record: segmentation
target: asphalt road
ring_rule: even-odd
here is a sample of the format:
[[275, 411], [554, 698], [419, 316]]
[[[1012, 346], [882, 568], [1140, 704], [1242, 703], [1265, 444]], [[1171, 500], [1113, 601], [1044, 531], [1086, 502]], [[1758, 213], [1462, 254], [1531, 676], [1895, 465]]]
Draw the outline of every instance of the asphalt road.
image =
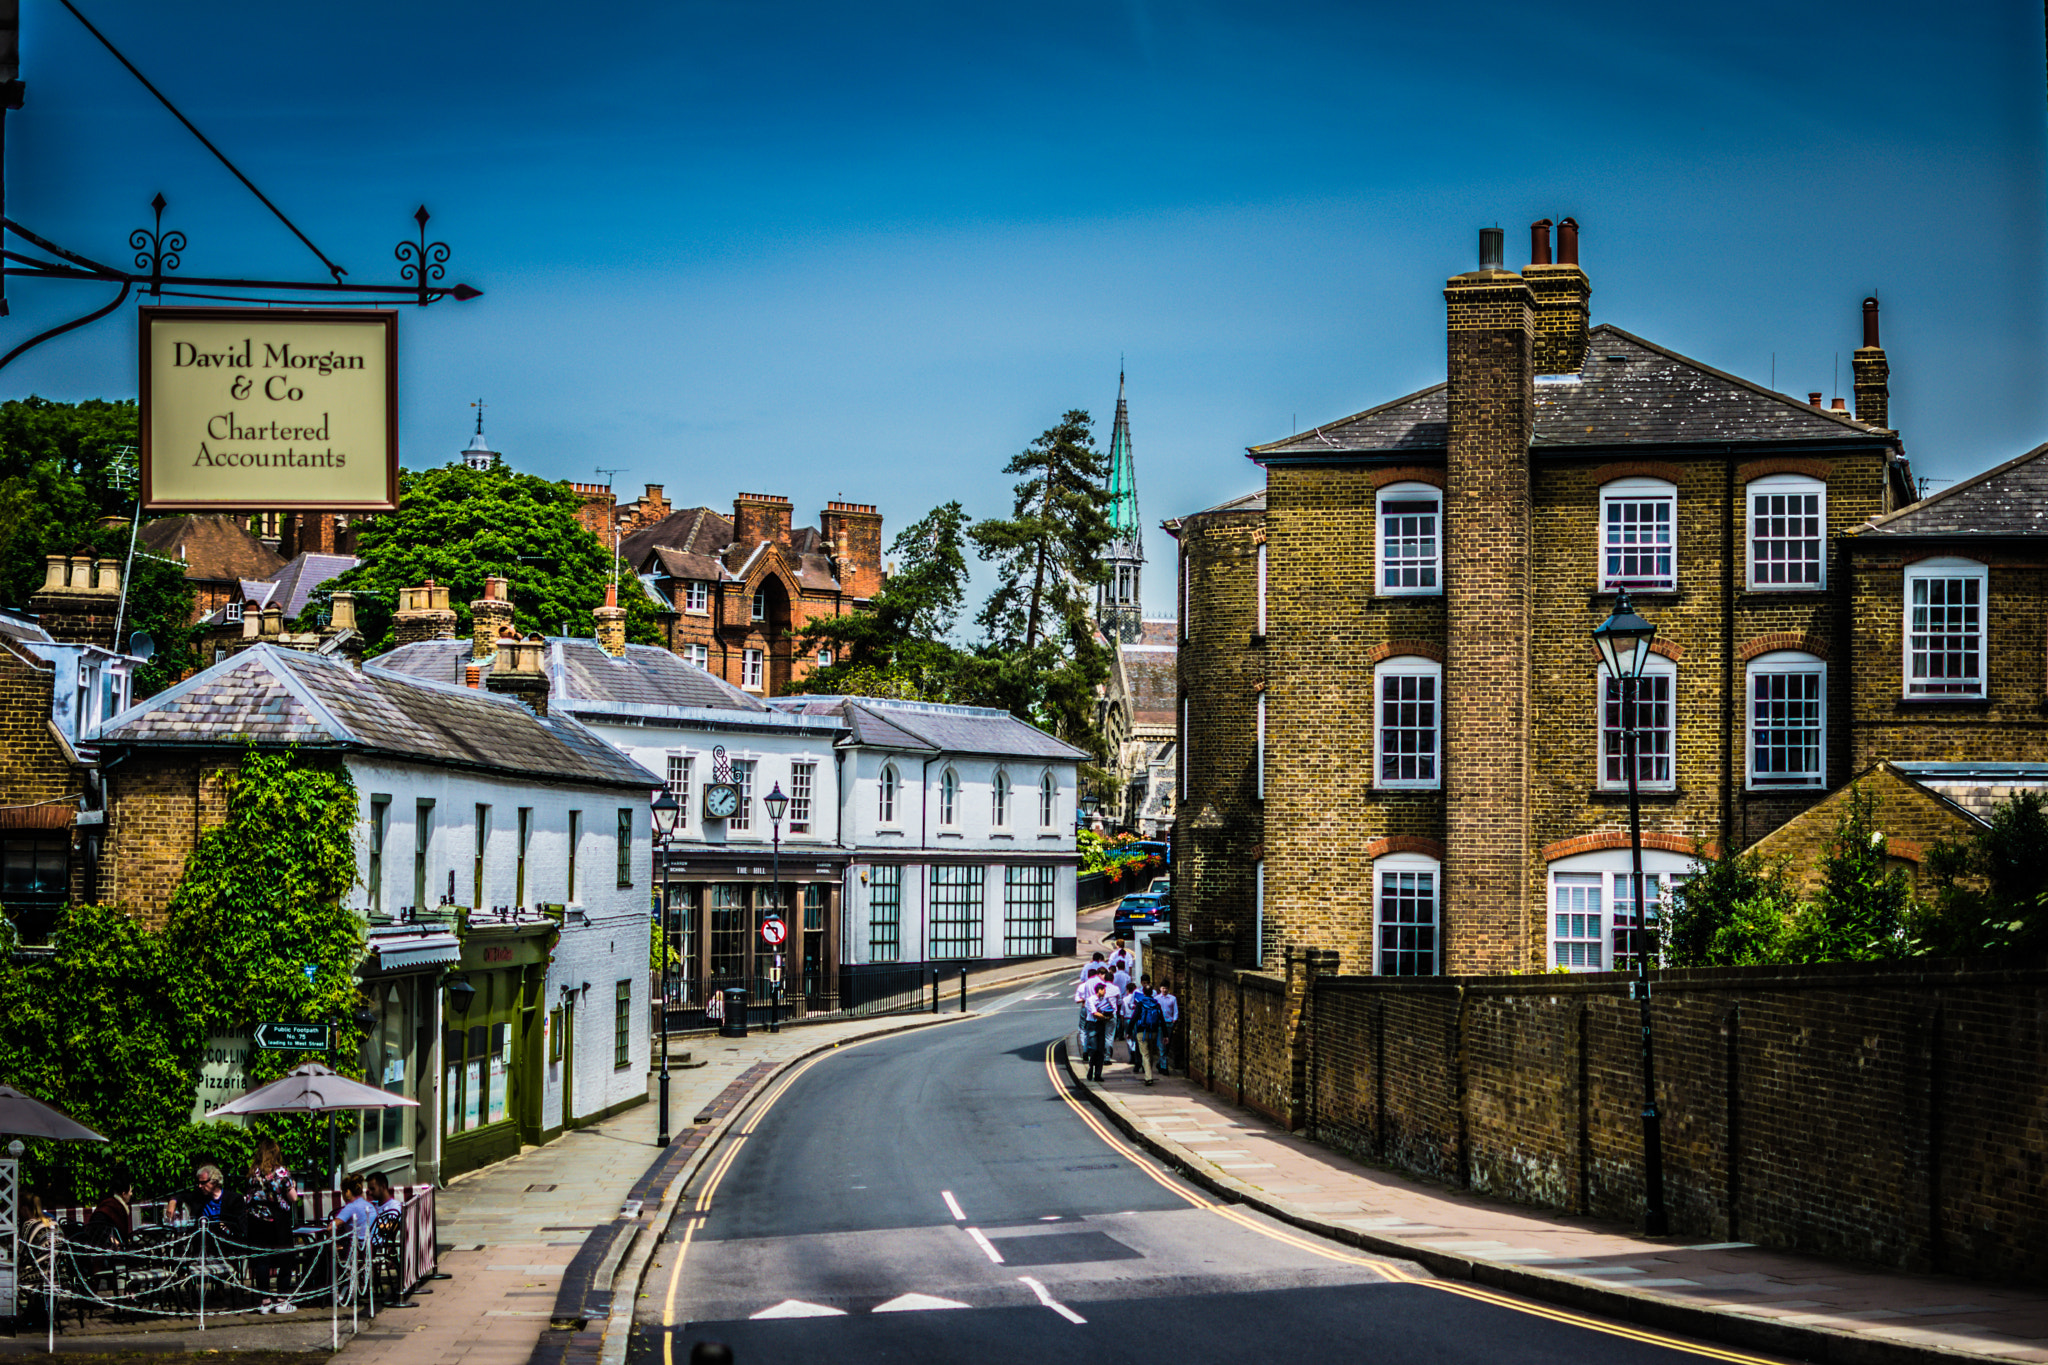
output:
[[630, 1365], [686, 1365], [694, 1341], [728, 1343], [737, 1362], [1045, 1362], [1142, 1358], [1148, 1365], [1255, 1360], [1579, 1364], [1758, 1358], [1613, 1330], [1556, 1309], [1476, 1300], [1410, 1263], [1381, 1261], [1215, 1201], [1125, 1146], [1088, 1106], [1066, 1097], [1048, 1065], [1048, 1043], [1073, 1029], [1064, 981], [987, 996], [984, 1017], [828, 1052], [765, 1094], [701, 1170], [651, 1267], [629, 1356]]

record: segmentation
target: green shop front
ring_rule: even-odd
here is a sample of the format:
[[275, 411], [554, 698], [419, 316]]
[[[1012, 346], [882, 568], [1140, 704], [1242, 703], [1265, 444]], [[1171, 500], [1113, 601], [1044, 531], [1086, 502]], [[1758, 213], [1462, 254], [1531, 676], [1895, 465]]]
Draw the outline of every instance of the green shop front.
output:
[[463, 934], [460, 957], [442, 985], [443, 1029], [440, 1065], [441, 1181], [517, 1154], [522, 1145], [544, 1141], [541, 1123], [548, 1017], [542, 1005], [549, 958], [560, 929], [555, 919], [527, 913], [514, 918], [470, 919]]

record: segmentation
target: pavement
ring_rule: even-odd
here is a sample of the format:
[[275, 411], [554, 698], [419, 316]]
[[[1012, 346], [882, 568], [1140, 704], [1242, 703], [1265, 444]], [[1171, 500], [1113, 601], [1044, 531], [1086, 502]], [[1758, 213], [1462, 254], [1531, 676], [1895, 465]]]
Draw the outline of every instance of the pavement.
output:
[[1087, 1082], [1077, 1057], [1067, 1063], [1074, 1082], [1128, 1136], [1211, 1193], [1340, 1243], [1416, 1262], [1434, 1273], [1667, 1331], [1793, 1357], [1855, 1365], [1973, 1359], [2048, 1361], [2048, 1295], [2033, 1289], [1851, 1265], [1736, 1243], [1696, 1244], [1645, 1237], [1627, 1227], [1478, 1197], [1362, 1164], [1308, 1141], [1173, 1074], [1147, 1088], [1126, 1064], [1107, 1068], [1104, 1083]]

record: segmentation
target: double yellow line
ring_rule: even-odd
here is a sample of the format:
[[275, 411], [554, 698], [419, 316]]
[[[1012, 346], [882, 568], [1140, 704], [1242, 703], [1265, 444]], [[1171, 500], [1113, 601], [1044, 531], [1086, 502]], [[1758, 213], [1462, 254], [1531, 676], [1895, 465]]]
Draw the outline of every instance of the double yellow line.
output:
[[1270, 1239], [1332, 1261], [1365, 1267], [1392, 1281], [1421, 1285], [1527, 1315], [1735, 1365], [1778, 1365], [1771, 1359], [1694, 1343], [1518, 1299], [1481, 1287], [1435, 1278], [1420, 1278], [1394, 1262], [1351, 1255], [1321, 1242], [1264, 1223], [1231, 1206], [1206, 1199], [1155, 1169], [1072, 1094], [1069, 1086], [1064, 1084], [1055, 1060], [1056, 1043], [1047, 1045], [1045, 1057], [1046, 1072], [1056, 1094], [1100, 1139], [1149, 1178], [1195, 1208], [1218, 1215]]

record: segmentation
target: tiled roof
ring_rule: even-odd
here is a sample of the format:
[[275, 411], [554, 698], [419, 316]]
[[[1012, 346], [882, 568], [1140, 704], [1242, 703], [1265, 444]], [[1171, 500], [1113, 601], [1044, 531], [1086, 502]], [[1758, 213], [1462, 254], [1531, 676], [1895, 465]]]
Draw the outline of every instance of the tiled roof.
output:
[[492, 770], [522, 777], [643, 790], [659, 785], [659, 780], [568, 715], [539, 716], [518, 702], [477, 689], [426, 681], [414, 675], [367, 664], [359, 673], [344, 660], [258, 644], [129, 709], [102, 733], [102, 745], [230, 745], [244, 742], [372, 752], [404, 760]]
[[1266, 492], [1263, 487], [1255, 491], [1210, 508], [1162, 522], [1162, 529], [1177, 532], [1184, 523], [1205, 516], [1238, 513], [1263, 513], [1266, 509]]
[[[1867, 441], [1890, 438], [1879, 429], [1715, 369], [1605, 323], [1591, 329], [1584, 367], [1578, 376], [1541, 376], [1535, 386], [1534, 449], [1662, 444]], [[1447, 386], [1440, 384], [1333, 423], [1251, 449], [1253, 459], [1302, 459], [1357, 454], [1441, 454], [1447, 438]]]
[[2022, 455], [1888, 515], [1875, 518], [1856, 533], [1855, 540], [1915, 537], [1998, 537], [2048, 535], [2048, 461], [2041, 458], [2048, 449], [2045, 443]]
[[2015, 762], [1895, 762], [1890, 765], [1908, 779], [1948, 801], [1975, 818], [1988, 824], [1995, 807], [2024, 790], [2048, 794], [2048, 764]]
[[998, 709], [858, 697], [797, 697], [769, 701], [770, 708], [792, 713], [842, 715], [849, 727], [849, 742], [856, 745], [994, 756], [1069, 760], [1086, 759], [1088, 754]]
[[695, 555], [716, 555], [732, 542], [732, 526], [729, 519], [708, 508], [699, 507], [680, 510], [623, 538], [620, 545], [621, 555], [639, 571], [647, 571], [653, 562], [655, 549], [664, 547]]
[[[767, 709], [760, 700], [666, 650], [653, 646], [627, 645], [625, 655], [614, 659], [592, 640], [579, 637], [551, 637], [549, 643], [549, 671], [554, 683], [552, 705], [578, 709], [581, 702], [600, 710], [606, 703], [639, 706], [686, 706], [761, 713]], [[373, 661], [380, 667], [437, 682], [461, 683], [474, 650], [471, 640], [420, 641], [396, 648]], [[480, 669], [486, 677], [492, 671], [489, 660]]]
[[355, 567], [359, 561], [357, 557], [307, 552], [296, 556], [269, 578], [278, 587], [278, 595], [273, 600], [279, 601], [285, 621], [295, 620], [303, 611], [310, 597], [330, 580]]
[[658, 568], [660, 573], [672, 579], [714, 582], [722, 580], [725, 576], [723, 565], [712, 555], [696, 554], [664, 547], [655, 547], [652, 551], [649, 564]]
[[191, 514], [149, 521], [139, 529], [141, 547], [160, 557], [183, 562], [187, 579], [221, 581], [268, 578], [284, 565], [284, 559], [228, 516]]

